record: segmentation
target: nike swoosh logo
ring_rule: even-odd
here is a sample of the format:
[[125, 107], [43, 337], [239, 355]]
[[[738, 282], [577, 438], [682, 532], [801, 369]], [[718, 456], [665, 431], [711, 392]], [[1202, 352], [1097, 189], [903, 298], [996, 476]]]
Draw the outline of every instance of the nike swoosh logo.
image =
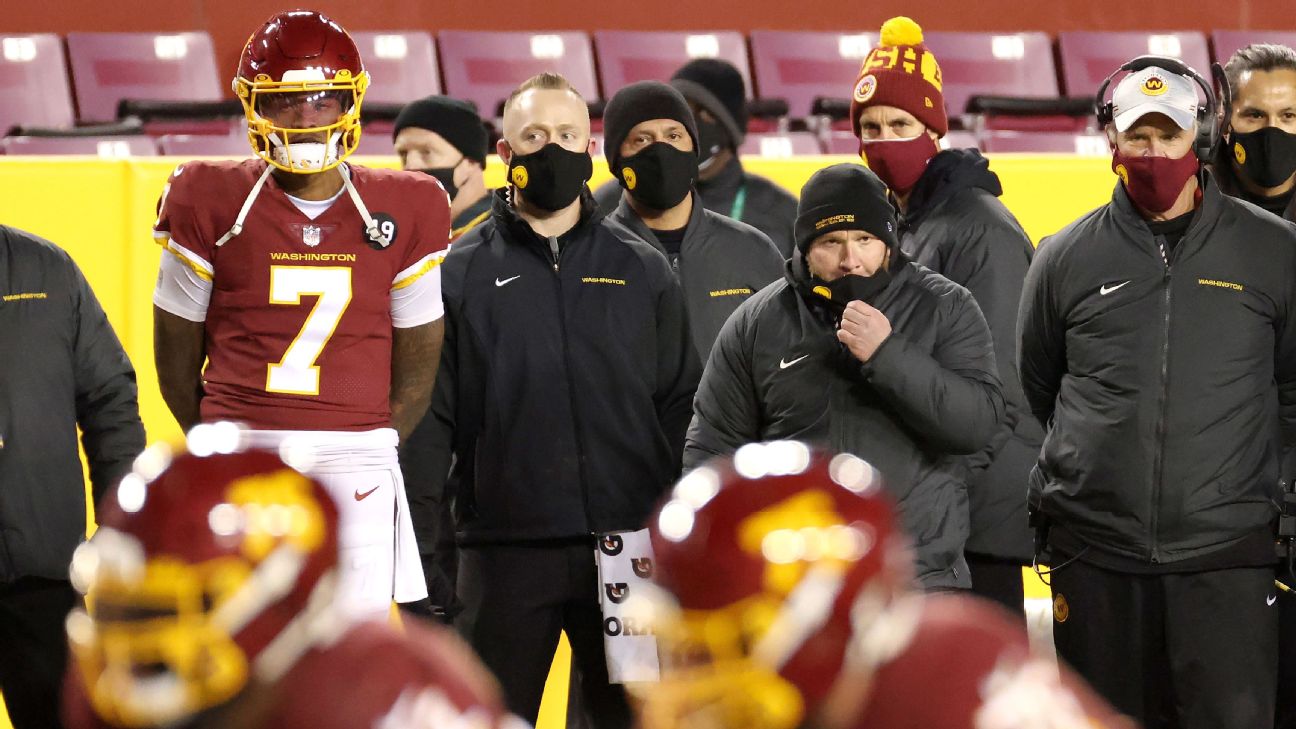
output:
[[785, 369], [807, 358], [810, 355], [804, 355], [802, 356], [790, 361], [788, 361], [781, 359], [779, 365], [780, 369]]
[[1272, 595], [1266, 598], [1266, 606], [1272, 606], [1276, 603], [1277, 599], [1277, 595]]
[[381, 486], [376, 486], [371, 489], [362, 493], [357, 489], [354, 493], [354, 499], [357, 501], [362, 501], [377, 490]]
[[515, 280], [521, 277], [519, 274], [514, 276], [506, 279], [502, 279], [496, 278], [495, 283], [496, 287], [502, 287]]
[[1127, 285], [1130, 281], [1128, 280], [1119, 284], [1112, 286], [1103, 285], [1100, 289], [1100, 295], [1105, 296]]

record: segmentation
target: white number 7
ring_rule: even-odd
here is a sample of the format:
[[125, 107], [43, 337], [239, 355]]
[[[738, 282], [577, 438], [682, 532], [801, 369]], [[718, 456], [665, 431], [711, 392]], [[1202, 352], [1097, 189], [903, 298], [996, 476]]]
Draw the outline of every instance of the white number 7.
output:
[[352, 297], [351, 268], [343, 267], [272, 266], [270, 273], [270, 304], [300, 305], [303, 296], [318, 296], [317, 300], [297, 336], [289, 346], [280, 362], [268, 365], [266, 390], [270, 392], [304, 395], [319, 395], [319, 368], [315, 363], [336, 328]]

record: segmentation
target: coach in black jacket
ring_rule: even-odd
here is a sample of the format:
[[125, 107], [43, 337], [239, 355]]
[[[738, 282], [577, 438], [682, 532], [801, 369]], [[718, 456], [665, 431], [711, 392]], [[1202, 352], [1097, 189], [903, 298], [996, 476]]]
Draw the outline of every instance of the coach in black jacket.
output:
[[[464, 609], [456, 623], [501, 683], [511, 711], [534, 723], [560, 628], [569, 636], [581, 678], [581, 695], [599, 728], [630, 726], [631, 716], [621, 687], [608, 684], [594, 555], [596, 534], [641, 528], [655, 502], [677, 476], [700, 365], [689, 337], [683, 298], [665, 257], [651, 246], [602, 219], [585, 185], [591, 171], [588, 115], [583, 101], [561, 76], [543, 74], [523, 84], [505, 106], [501, 156], [509, 166], [510, 187], [496, 192], [491, 217], [457, 242], [441, 267], [447, 331], [433, 401], [433, 421], [423, 445], [442, 463], [453, 461], [446, 492], [453, 504], [460, 548], [458, 588]], [[417, 527], [424, 518], [437, 485], [419, 484], [410, 501]]]
[[1116, 186], [1112, 201], [1042, 242], [1026, 280], [1019, 318], [1019, 364], [1025, 395], [1047, 434], [1031, 484], [1031, 502], [1051, 523], [1057, 651], [1119, 709], [1151, 727], [1166, 710], [1188, 729], [1272, 726], [1277, 655], [1273, 544], [1280, 457], [1296, 440], [1296, 228], [1266, 211], [1224, 195], [1193, 155], [1195, 87], [1186, 77], [1156, 66], [1127, 76], [1114, 91], [1113, 166], [1125, 182]]
[[794, 438], [855, 454], [880, 468], [897, 500], [905, 526], [917, 544], [919, 581], [928, 589], [967, 587], [969, 582], [962, 551], [968, 534], [967, 489], [951, 456], [974, 453], [988, 444], [1005, 412], [988, 327], [967, 290], [909, 261], [897, 248], [895, 212], [878, 177], [860, 165], [844, 164], [818, 171], [803, 188], [796, 226], [799, 253], [789, 262], [785, 279], [763, 289], [731, 316], [711, 354], [697, 396], [685, 454], [686, 467], [753, 441]]
[[605, 154], [610, 168], [625, 191], [619, 205], [608, 217], [665, 253], [679, 279], [687, 306], [690, 328], [700, 361], [705, 360], [724, 322], [743, 301], [782, 275], [783, 259], [768, 237], [751, 226], [705, 209], [693, 188], [698, 172], [698, 134], [693, 115], [682, 94], [662, 82], [644, 81], [622, 88], [610, 99], [604, 112]]
[[16, 729], [58, 727], [58, 694], [66, 652], [63, 622], [76, 597], [67, 576], [73, 550], [86, 537], [86, 496], [78, 450], [78, 427], [87, 458], [93, 495], [96, 500], [125, 473], [144, 446], [145, 434], [138, 412], [136, 380], [133, 368], [87, 281], [70, 257], [52, 243], [16, 229], [0, 226], [0, 686]]

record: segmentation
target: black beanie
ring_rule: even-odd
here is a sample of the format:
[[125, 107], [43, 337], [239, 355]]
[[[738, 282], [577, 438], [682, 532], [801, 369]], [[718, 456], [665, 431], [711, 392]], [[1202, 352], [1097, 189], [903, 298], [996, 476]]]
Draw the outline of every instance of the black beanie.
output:
[[443, 138], [466, 158], [485, 165], [489, 141], [486, 129], [474, 106], [467, 102], [442, 95], [434, 95], [408, 103], [398, 114], [392, 132], [393, 140], [405, 127], [414, 127], [434, 132]]
[[677, 121], [683, 125], [692, 139], [695, 153], [700, 143], [695, 120], [687, 102], [681, 94], [669, 85], [658, 81], [642, 81], [628, 85], [617, 91], [607, 103], [603, 113], [604, 153], [609, 165], [614, 167], [620, 154], [620, 147], [634, 127], [643, 122], [658, 119], [669, 119]]
[[707, 110], [718, 119], [728, 132], [735, 148], [741, 145], [745, 138], [748, 119], [745, 85], [740, 71], [731, 64], [721, 59], [695, 59], [679, 69], [672, 78], [671, 85], [677, 89], [690, 101]]
[[898, 246], [896, 209], [890, 203], [886, 186], [872, 171], [859, 164], [843, 163], [824, 168], [813, 174], [801, 190], [794, 230], [797, 248], [804, 256], [814, 238], [829, 232], [839, 230], [862, 230], [883, 240], [891, 250]]

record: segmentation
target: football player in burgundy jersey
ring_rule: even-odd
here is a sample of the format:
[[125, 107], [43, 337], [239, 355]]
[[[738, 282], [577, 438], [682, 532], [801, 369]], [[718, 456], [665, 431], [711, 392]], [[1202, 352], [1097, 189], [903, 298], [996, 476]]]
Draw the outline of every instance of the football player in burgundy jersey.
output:
[[104, 499], [98, 532], [78, 548], [71, 567], [73, 583], [87, 598], [88, 610], [75, 610], [66, 621], [72, 656], [64, 692], [64, 720], [70, 729], [167, 727], [265, 729], [502, 729], [522, 724], [504, 712], [496, 685], [465, 645], [447, 630], [410, 621], [402, 633], [380, 621], [354, 621], [341, 617], [330, 595], [338, 580], [338, 510], [318, 480], [303, 475], [273, 453], [243, 449], [247, 434], [231, 423], [203, 425], [191, 431], [187, 453], [155, 445], [138, 458], [134, 470]]
[[337, 23], [313, 11], [292, 11], [274, 15], [246, 42], [233, 86], [245, 109], [254, 158], [239, 162], [188, 162], [176, 168], [161, 196], [153, 237], [164, 249], [155, 294], [155, 359], [163, 397], [182, 428], [223, 419], [249, 425], [259, 447], [278, 448], [287, 437], [313, 446], [314, 471], [341, 505], [342, 574], [339, 595], [355, 614], [383, 614], [392, 602], [415, 602], [427, 596], [396, 455], [399, 434], [407, 434], [427, 410], [443, 335], [439, 264], [449, 241], [449, 206], [446, 192], [431, 176], [409, 172], [368, 169], [344, 163], [359, 143], [361, 104], [369, 79], [355, 43]]
[[642, 686], [644, 729], [1101, 729], [1132, 727], [1064, 668], [1031, 653], [1024, 630], [997, 607], [972, 597], [921, 593], [912, 586], [912, 557], [873, 467], [850, 455], [829, 456], [792, 440], [744, 446], [730, 459], [716, 460], [685, 475], [650, 521], [656, 588], [638, 604], [649, 612], [660, 642], [662, 681]]

